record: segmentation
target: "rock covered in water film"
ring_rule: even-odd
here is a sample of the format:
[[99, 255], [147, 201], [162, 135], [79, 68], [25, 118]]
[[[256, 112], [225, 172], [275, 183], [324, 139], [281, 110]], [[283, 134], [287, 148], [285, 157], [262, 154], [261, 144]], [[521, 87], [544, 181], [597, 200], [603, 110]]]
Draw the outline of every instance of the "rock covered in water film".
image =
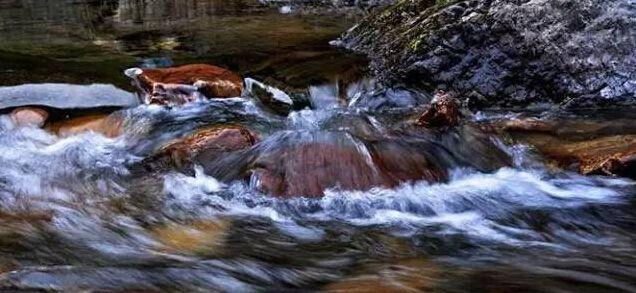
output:
[[264, 84], [251, 78], [246, 78], [245, 83], [246, 91], [251, 95], [256, 98], [266, 107], [278, 114], [286, 116], [290, 113], [293, 107], [293, 101], [289, 95], [281, 90]]
[[243, 88], [243, 81], [240, 76], [226, 69], [212, 65], [202, 64], [193, 64], [178, 67], [151, 69], [132, 68], [125, 71], [126, 75], [133, 79], [134, 82], [143, 96], [145, 102], [150, 104], [179, 105], [194, 101], [200, 98], [201, 96], [209, 98], [226, 98], [237, 97], [241, 95]]
[[52, 84], [27, 84], [15, 86], [0, 87], [0, 110], [8, 109], [25, 106], [41, 106], [65, 110], [76, 109], [117, 108], [123, 108], [136, 106], [139, 102], [135, 95], [108, 84], [77, 85], [69, 84]]
[[46, 129], [56, 134], [61, 137], [66, 137], [90, 131], [104, 135], [105, 137], [114, 138], [123, 134], [124, 129], [124, 118], [120, 113], [116, 112], [111, 114], [99, 114], [89, 115], [55, 121], [46, 125]]
[[198, 162], [205, 161], [213, 161], [219, 156], [225, 153], [243, 149], [250, 147], [257, 142], [257, 135], [243, 126], [235, 125], [221, 125], [200, 129], [191, 134], [179, 139], [177, 139], [169, 143], [152, 156], [144, 160], [144, 164], [151, 169], [156, 169], [156, 167], [173, 166], [180, 168], [189, 165], [194, 161]]
[[636, 129], [632, 120], [603, 122], [574, 119], [554, 120], [541, 120], [533, 118], [518, 119], [499, 121], [495, 127], [517, 139], [533, 146], [550, 161], [559, 167], [573, 170], [577, 169], [582, 175], [600, 175], [636, 178]]
[[20, 107], [15, 109], [10, 113], [10, 117], [13, 123], [17, 126], [31, 126], [42, 127], [45, 123], [49, 116], [49, 113], [45, 110], [41, 108], [33, 107]]
[[282, 197], [302, 196], [307, 197], [322, 197], [326, 189], [334, 188], [344, 190], [368, 190], [374, 187], [393, 187], [405, 182], [423, 180], [434, 182], [445, 181], [448, 176], [445, 165], [427, 152], [426, 147], [388, 139], [383, 141], [369, 142], [362, 141], [342, 132], [316, 132], [312, 133], [290, 133], [269, 139], [254, 150], [256, 159], [246, 168], [252, 171], [251, 183], [260, 190], [271, 195]]
[[426, 127], [449, 127], [456, 126], [459, 124], [461, 116], [459, 102], [447, 94], [440, 92], [434, 98], [430, 106], [419, 118], [417, 124]]

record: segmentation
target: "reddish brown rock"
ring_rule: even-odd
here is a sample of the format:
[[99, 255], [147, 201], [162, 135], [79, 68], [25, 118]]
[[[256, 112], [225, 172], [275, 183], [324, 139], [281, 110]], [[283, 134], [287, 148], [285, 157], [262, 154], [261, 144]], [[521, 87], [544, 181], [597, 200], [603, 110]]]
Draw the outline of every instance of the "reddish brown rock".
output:
[[32, 211], [8, 212], [0, 210], [0, 220], [7, 222], [50, 222], [53, 218], [55, 214], [51, 211]]
[[373, 161], [380, 171], [384, 179], [391, 187], [396, 186], [404, 182], [423, 180], [430, 182], [440, 182], [444, 181], [449, 177], [446, 169], [437, 165], [430, 160], [425, 153], [414, 148], [408, 147], [393, 143], [380, 143], [373, 146], [372, 151]]
[[126, 74], [135, 80], [139, 88], [146, 97], [148, 103], [167, 104], [182, 104], [196, 99], [198, 93], [210, 98], [227, 98], [240, 96], [243, 89], [243, 81], [241, 77], [230, 71], [220, 67], [204, 64], [193, 64], [178, 67], [155, 69], [144, 69], [134, 68], [126, 70]]
[[510, 134], [516, 139], [533, 146], [543, 154], [553, 165], [563, 168], [576, 168], [581, 174], [618, 176], [636, 178], [636, 135], [634, 134], [633, 124], [626, 121], [619, 121], [613, 124], [605, 122], [567, 120], [563, 121], [543, 121], [535, 119], [521, 119], [497, 122], [501, 130]]
[[309, 197], [323, 197], [325, 189], [338, 187], [345, 190], [365, 190], [375, 186], [388, 185], [358, 151], [354, 148], [343, 147], [326, 143], [316, 143], [312, 142], [283, 148], [262, 157], [255, 164], [262, 167], [255, 170], [254, 174], [261, 190], [269, 194], [282, 197], [302, 196]]
[[501, 126], [502, 130], [507, 131], [524, 131], [531, 132], [548, 133], [553, 134], [557, 132], [556, 126], [552, 123], [551, 123], [534, 118], [526, 118], [522, 119], [515, 119], [511, 120], [503, 121]]
[[438, 282], [446, 272], [434, 264], [424, 259], [404, 259], [399, 261], [379, 264], [367, 264], [357, 269], [355, 275], [348, 277], [325, 286], [322, 291], [332, 293], [366, 293], [370, 292], [385, 293], [408, 292], [433, 292]]
[[116, 113], [112, 114], [99, 114], [83, 116], [49, 123], [45, 128], [61, 137], [66, 137], [89, 131], [99, 133], [110, 138], [114, 138], [123, 134], [123, 117]]
[[45, 123], [49, 116], [49, 113], [45, 110], [41, 108], [33, 107], [20, 107], [15, 109], [10, 113], [10, 117], [13, 122], [16, 126], [24, 126], [29, 125], [38, 127], [42, 127]]
[[333, 136], [331, 141], [322, 140], [288, 145], [284, 145], [260, 156], [253, 165], [252, 172], [254, 182], [260, 190], [274, 196], [285, 197], [301, 196], [308, 197], [322, 197], [326, 189], [333, 188], [345, 190], [366, 190], [376, 187], [394, 187], [404, 182], [422, 180], [437, 182], [445, 180], [447, 176], [445, 169], [429, 161], [424, 153], [417, 153], [415, 149], [391, 142], [370, 146], [368, 152], [345, 142], [341, 137]]
[[435, 97], [431, 105], [420, 117], [417, 122], [418, 125], [426, 127], [450, 127], [458, 125], [462, 116], [459, 107], [459, 102], [448, 94], [441, 92], [439, 92]]
[[155, 227], [151, 231], [153, 236], [163, 244], [162, 250], [171, 253], [198, 254], [210, 255], [217, 254], [221, 251], [226, 241], [230, 227], [231, 222], [224, 220], [194, 220], [184, 224], [176, 224], [176, 223]]
[[222, 125], [201, 129], [185, 137], [173, 141], [162, 148], [154, 155], [150, 158], [146, 160], [146, 163], [154, 164], [158, 162], [165, 165], [166, 164], [178, 167], [182, 167], [191, 163], [194, 158], [201, 155], [205, 155], [207, 160], [213, 160], [215, 156], [228, 152], [244, 149], [250, 147], [256, 143], [257, 139], [256, 135], [246, 128], [238, 125]]

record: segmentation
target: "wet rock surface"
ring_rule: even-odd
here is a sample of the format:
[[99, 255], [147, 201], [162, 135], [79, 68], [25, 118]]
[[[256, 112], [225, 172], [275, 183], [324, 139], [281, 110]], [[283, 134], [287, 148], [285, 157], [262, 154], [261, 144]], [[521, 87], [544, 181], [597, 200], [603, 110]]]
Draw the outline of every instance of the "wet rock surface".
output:
[[101, 114], [85, 115], [72, 118], [55, 121], [47, 124], [44, 128], [62, 137], [67, 137], [90, 131], [97, 133], [109, 138], [114, 138], [123, 134], [124, 130], [124, 118], [121, 113], [116, 112], [111, 114]]
[[258, 140], [256, 134], [244, 127], [236, 125], [220, 125], [200, 129], [182, 138], [176, 139], [162, 147], [154, 154], [144, 160], [142, 163], [148, 170], [158, 170], [173, 167], [181, 169], [187, 167], [191, 167], [191, 163], [214, 162], [225, 153], [248, 148], [255, 144]]
[[228, 98], [240, 96], [243, 89], [243, 80], [236, 74], [226, 69], [212, 65], [202, 64], [192, 64], [178, 67], [154, 69], [147, 69], [133, 68], [126, 70], [126, 75], [132, 78], [142, 95], [145, 102], [151, 104], [179, 105], [194, 101], [201, 97], [214, 98]]
[[568, 169], [574, 169], [583, 174], [590, 175], [602, 175], [634, 178], [634, 154], [636, 154], [636, 133], [631, 120], [609, 122], [589, 121], [576, 119], [566, 120], [540, 120], [529, 118], [531, 119], [517, 119], [500, 122], [501, 129], [512, 136], [537, 148], [538, 151], [559, 166]]
[[636, 59], [632, 53], [636, 48], [636, 35], [635, 31], [636, 7], [631, 1], [621, 0], [562, 1], [558, 0], [542, 1], [526, 0], [522, 1], [494, 0], [448, 1], [445, 5], [428, 0], [402, 2], [363, 21], [342, 37], [342, 44], [347, 48], [368, 54], [372, 59], [375, 72], [389, 80], [395, 80], [437, 88], [453, 90], [463, 95], [471, 106], [477, 108], [493, 106], [521, 106], [541, 102], [555, 102], [567, 107], [634, 105], [636, 101]]
[[249, 94], [257, 99], [267, 108], [280, 115], [286, 116], [290, 113], [294, 106], [294, 103], [291, 97], [286, 93], [278, 89], [250, 78], [246, 78], [245, 83], [246, 89]]
[[424, 127], [450, 127], [458, 125], [462, 116], [460, 109], [459, 101], [452, 97], [443, 93], [439, 93], [433, 100], [430, 106], [418, 119], [417, 124]]

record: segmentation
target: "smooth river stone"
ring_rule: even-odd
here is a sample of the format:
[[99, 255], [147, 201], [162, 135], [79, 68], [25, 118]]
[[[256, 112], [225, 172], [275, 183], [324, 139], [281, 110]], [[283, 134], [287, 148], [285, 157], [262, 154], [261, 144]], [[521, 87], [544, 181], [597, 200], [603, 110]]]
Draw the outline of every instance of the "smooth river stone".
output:
[[120, 113], [116, 112], [111, 114], [99, 114], [83, 116], [53, 122], [46, 125], [45, 128], [61, 137], [67, 137], [89, 131], [101, 134], [106, 137], [113, 138], [120, 136], [124, 130], [124, 119]]
[[34, 107], [22, 107], [14, 109], [10, 114], [10, 117], [14, 124], [18, 126], [30, 125], [33, 126], [42, 127], [45, 123], [49, 116], [49, 113], [45, 110], [40, 108]]
[[0, 111], [12, 108], [26, 106], [42, 106], [60, 109], [83, 109], [106, 108], [108, 107], [119, 108], [133, 107], [139, 104], [138, 98], [132, 93], [123, 90], [108, 84], [77, 85], [69, 84], [59, 84], [52, 83], [48, 84], [27, 84], [15, 86], [0, 87]]

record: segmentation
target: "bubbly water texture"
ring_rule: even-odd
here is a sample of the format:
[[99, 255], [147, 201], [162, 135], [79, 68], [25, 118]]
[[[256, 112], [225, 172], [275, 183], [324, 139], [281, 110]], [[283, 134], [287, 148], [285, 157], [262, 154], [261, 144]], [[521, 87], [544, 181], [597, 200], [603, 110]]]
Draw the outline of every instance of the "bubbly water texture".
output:
[[[125, 111], [125, 115], [138, 124], [127, 126], [126, 135], [111, 140], [93, 132], [65, 138], [58, 138], [40, 129], [28, 127], [16, 128], [7, 116], [0, 116], [0, 210], [4, 213], [24, 215], [51, 214], [51, 221], [43, 223], [6, 222], [0, 231], [5, 236], [15, 238], [14, 242], [0, 242], [0, 247], [13, 247], [11, 254], [1, 253], [0, 260], [17, 265], [14, 271], [0, 274], [0, 285], [10, 288], [46, 288], [60, 290], [95, 288], [107, 290], [149, 289], [252, 291], [264, 288], [300, 287], [317, 288], [327, 282], [335, 282], [360, 270], [356, 258], [381, 263], [398, 261], [406, 256], [431, 258], [430, 266], [461, 269], [470, 276], [482, 268], [508, 274], [510, 269], [526, 272], [508, 276], [521, 288], [543, 289], [533, 284], [545, 277], [547, 288], [572, 285], [560, 279], [590, 284], [590, 290], [609, 289], [636, 292], [633, 280], [634, 249], [632, 203], [634, 184], [629, 180], [582, 176], [574, 173], [548, 171], [521, 145], [506, 149], [514, 157], [515, 166], [487, 174], [468, 169], [453, 169], [448, 183], [410, 182], [393, 189], [377, 188], [365, 192], [330, 189], [322, 199], [276, 199], [256, 191], [246, 182], [221, 182], [196, 167], [192, 176], [176, 172], [156, 174], [147, 178], [132, 178], [128, 166], [142, 159], [135, 145], [144, 143], [143, 135], [159, 123], [167, 123], [166, 134], [184, 124], [191, 128], [214, 111], [221, 120], [238, 113], [251, 116], [260, 123], [270, 123], [296, 131], [321, 128], [324, 121], [344, 109], [305, 110], [291, 113], [284, 124], [258, 111], [250, 102], [239, 99], [189, 105], [179, 111], [143, 106]], [[193, 221], [229, 221], [229, 230], [220, 232], [217, 241], [226, 244], [218, 251], [209, 243], [192, 251], [170, 248], [175, 243], [162, 239], [159, 226], [187, 225]], [[449, 273], [446, 278], [433, 278], [443, 292], [446, 282], [466, 279]], [[200, 235], [200, 226], [179, 229]], [[145, 180], [149, 186], [140, 193], [135, 191]], [[160, 135], [145, 138], [159, 141], [169, 139]], [[594, 270], [603, 267], [604, 272], [598, 275]]]

